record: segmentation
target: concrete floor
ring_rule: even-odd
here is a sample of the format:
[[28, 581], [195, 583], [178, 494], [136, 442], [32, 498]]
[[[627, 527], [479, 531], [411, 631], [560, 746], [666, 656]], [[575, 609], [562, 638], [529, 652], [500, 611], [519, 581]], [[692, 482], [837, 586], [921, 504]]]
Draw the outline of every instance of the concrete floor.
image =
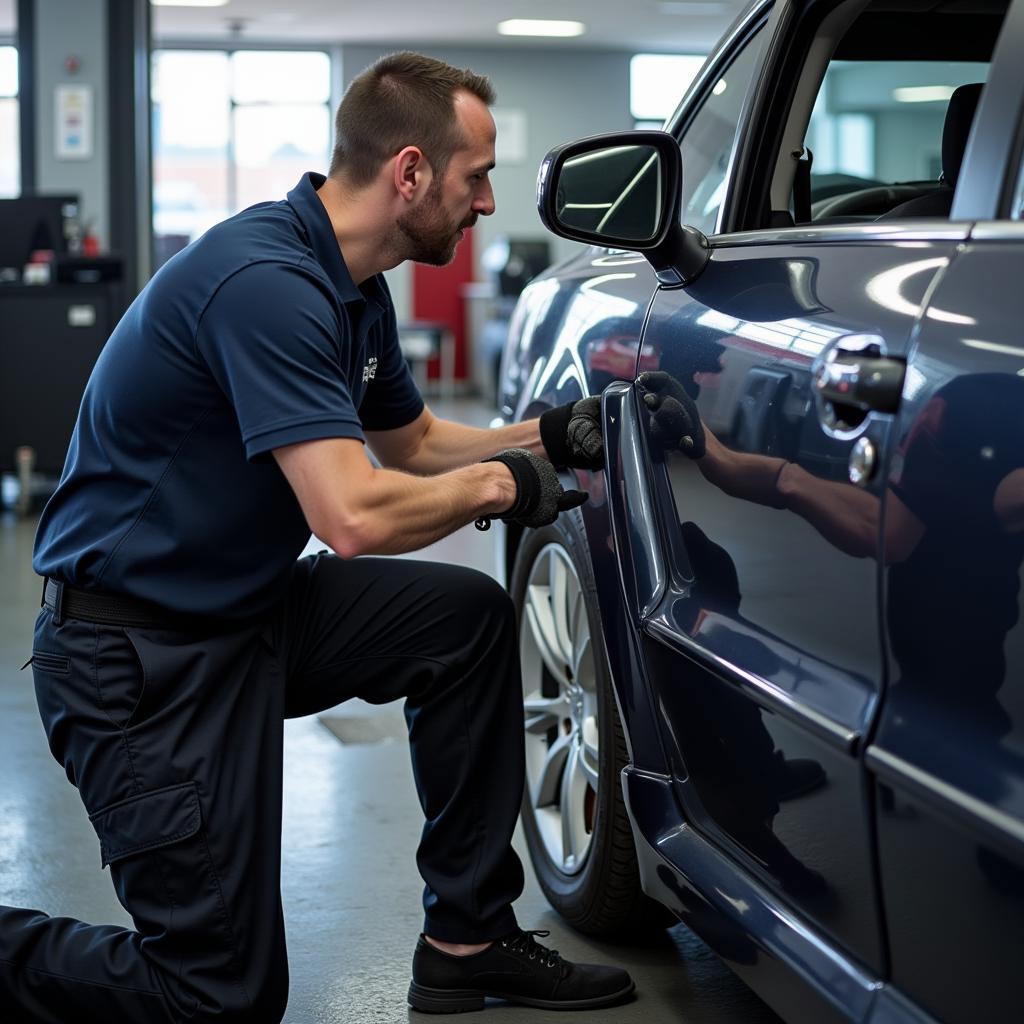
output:
[[[413, 856], [421, 824], [398, 706], [378, 708], [352, 701], [332, 712], [334, 730], [315, 718], [286, 723], [283, 895], [289, 941], [292, 984], [287, 1024], [389, 1024], [436, 1019], [410, 1011], [405, 1001], [412, 949], [421, 923], [421, 886]], [[100, 867], [97, 841], [75, 792], [48, 753], [36, 712], [30, 671], [18, 672], [31, 653], [31, 633], [41, 588], [29, 565], [35, 522], [6, 516], [0, 520], [0, 777], [0, 902], [91, 921], [130, 924]], [[638, 998], [626, 1006], [586, 1014], [585, 1019], [620, 1024], [778, 1024], [779, 1020], [682, 924], [667, 932], [663, 942], [643, 948], [598, 943], [572, 931], [551, 911], [528, 868], [527, 888], [516, 908], [522, 927], [551, 929], [547, 943], [572, 959], [623, 964], [637, 980]], [[417, 556], [493, 570], [492, 541], [470, 527]], [[494, 1003], [481, 1013], [458, 1015], [457, 1021], [502, 1024], [582, 1019]], [[462, 419], [487, 422], [482, 405], [459, 408]], [[525, 849], [517, 836], [518, 850], [526, 863]]]

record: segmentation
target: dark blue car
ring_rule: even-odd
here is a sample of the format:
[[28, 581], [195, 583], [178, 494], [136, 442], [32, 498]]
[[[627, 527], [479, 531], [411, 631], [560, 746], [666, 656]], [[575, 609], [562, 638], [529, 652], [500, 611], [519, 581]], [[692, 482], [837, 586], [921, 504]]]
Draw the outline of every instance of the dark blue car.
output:
[[587, 394], [602, 394], [607, 469], [575, 476], [591, 501], [544, 530], [504, 533], [503, 557], [521, 621], [528, 778], [522, 815], [534, 867], [551, 904], [578, 929], [618, 939], [681, 918], [787, 1020], [983, 1024], [1024, 1020], [1024, 631], [1020, 611], [1024, 498], [1024, 0], [757, 0], [729, 31], [664, 129], [580, 140], [552, 152], [541, 169], [537, 202], [548, 228], [584, 247], [528, 286], [514, 314], [502, 375], [503, 414], [511, 421]]

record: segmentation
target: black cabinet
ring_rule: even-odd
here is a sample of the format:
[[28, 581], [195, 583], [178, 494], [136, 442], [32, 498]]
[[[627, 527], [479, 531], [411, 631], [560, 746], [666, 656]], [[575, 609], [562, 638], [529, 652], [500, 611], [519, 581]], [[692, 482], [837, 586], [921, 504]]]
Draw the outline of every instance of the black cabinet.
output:
[[0, 472], [15, 469], [15, 450], [24, 444], [36, 451], [36, 471], [57, 476], [62, 469], [83, 392], [94, 362], [121, 312], [121, 283], [35, 286], [16, 285], [0, 287]]

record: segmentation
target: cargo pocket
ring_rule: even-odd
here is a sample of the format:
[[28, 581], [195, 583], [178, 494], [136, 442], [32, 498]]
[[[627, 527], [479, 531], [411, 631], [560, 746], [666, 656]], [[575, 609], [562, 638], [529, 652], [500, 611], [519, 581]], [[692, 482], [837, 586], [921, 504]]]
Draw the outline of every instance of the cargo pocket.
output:
[[89, 816], [100, 842], [102, 867], [107, 866], [134, 855], [168, 846], [196, 835], [202, 824], [198, 791], [195, 781], [140, 794], [104, 808]]
[[70, 670], [70, 659], [66, 656], [33, 649], [32, 656], [22, 669], [32, 665], [35, 670], [57, 674], [68, 674]]
[[[148, 962], [162, 977], [161, 986], [181, 1012], [174, 1019], [191, 1020], [198, 1017], [203, 984], [213, 979], [227, 979], [228, 992], [237, 992], [239, 975], [237, 950], [222, 897], [220, 884], [210, 857], [197, 782], [192, 781], [142, 793], [107, 806], [89, 816], [100, 842], [102, 865], [108, 867], [118, 900], [131, 916], [136, 930], [142, 936]], [[219, 993], [209, 996], [210, 1003], [224, 1005]]]

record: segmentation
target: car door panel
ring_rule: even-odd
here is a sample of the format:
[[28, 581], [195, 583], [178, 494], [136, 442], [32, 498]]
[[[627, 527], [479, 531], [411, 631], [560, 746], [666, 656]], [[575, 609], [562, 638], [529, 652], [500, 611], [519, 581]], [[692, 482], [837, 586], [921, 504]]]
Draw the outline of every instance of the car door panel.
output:
[[1018, 283], [1024, 270], [1019, 228], [993, 225], [960, 253], [935, 290], [918, 332], [898, 423], [898, 441], [886, 490], [887, 517], [897, 501], [919, 521], [922, 535], [908, 555], [887, 547], [885, 574], [886, 622], [892, 681], [866, 762], [878, 778], [878, 828], [881, 882], [887, 911], [893, 982], [917, 1002], [954, 1024], [1019, 1018], [1023, 992], [1019, 966], [1024, 962], [1024, 623], [1019, 612], [1024, 554], [1024, 346], [1021, 341]]
[[[774, 244], [718, 246], [704, 274], [687, 289], [661, 290], [653, 303], [643, 341], [652, 359], [693, 397], [704, 424], [730, 455], [707, 455], [700, 463], [660, 447], [648, 430], [646, 438], [665, 557], [665, 585], [644, 624], [644, 654], [686, 816], [717, 846], [782, 893], [795, 908], [877, 972], [885, 966], [872, 857], [869, 796], [860, 756], [883, 691], [884, 663], [880, 644], [878, 540], [880, 484], [857, 488], [848, 482], [849, 456], [858, 437], [868, 438], [883, 461], [893, 417], [870, 412], [856, 429], [827, 432], [819, 420], [814, 378], [828, 351], [867, 337], [885, 357], [901, 358], [930, 283], [953, 255], [951, 241], [900, 246], [861, 233], [848, 242], [807, 240], [814, 235], [779, 232]], [[788, 508], [780, 507], [781, 472], [787, 473]]]

